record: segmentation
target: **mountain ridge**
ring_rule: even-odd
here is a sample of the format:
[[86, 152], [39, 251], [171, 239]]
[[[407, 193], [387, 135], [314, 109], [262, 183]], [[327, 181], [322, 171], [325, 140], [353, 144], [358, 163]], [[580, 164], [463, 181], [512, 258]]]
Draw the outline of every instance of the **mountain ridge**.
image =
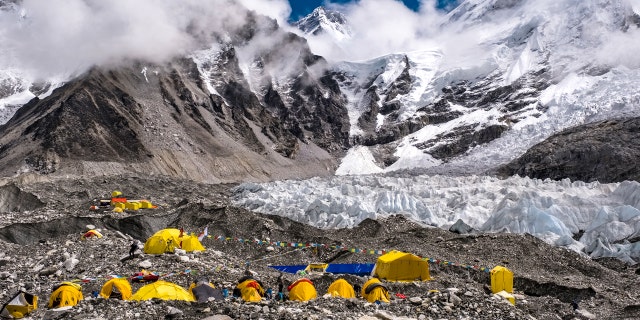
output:
[[[108, 116], [129, 115], [108, 120], [137, 128], [118, 130], [99, 120], [84, 119], [113, 134], [65, 147], [44, 144], [39, 156], [9, 150], [18, 145], [19, 131], [9, 132], [25, 114], [19, 113], [4, 126], [0, 158], [7, 163], [5, 175], [41, 167], [53, 167], [86, 151], [102, 161], [123, 168], [128, 160], [157, 162], [152, 158], [125, 156], [135, 149], [146, 155], [149, 149], [168, 150], [156, 154], [164, 163], [158, 173], [190, 177], [208, 177], [214, 180], [213, 168], [219, 165], [214, 153], [259, 163], [233, 173], [234, 179], [242, 179], [240, 172], [264, 180], [295, 176], [282, 173], [282, 162], [296, 162], [302, 151], [305, 159], [319, 159], [322, 163], [309, 172], [323, 175], [332, 172], [364, 173], [419, 169], [435, 172], [490, 173], [516, 159], [536, 144], [565, 129], [591, 122], [632, 115], [637, 108], [638, 94], [631, 89], [640, 77], [637, 68], [606, 64], [600, 55], [581, 57], [587, 48], [605, 49], [604, 35], [631, 36], [638, 24], [637, 15], [625, 1], [600, 1], [598, 5], [582, 4], [567, 12], [540, 12], [547, 4], [492, 0], [488, 1], [467, 1], [449, 13], [441, 28], [471, 32], [465, 28], [483, 28], [485, 35], [478, 40], [479, 60], [471, 64], [451, 65], [460, 57], [449, 54], [447, 47], [395, 53], [361, 62], [334, 62], [314, 54], [307, 39], [287, 31], [268, 18], [248, 12], [245, 27], [216, 34], [217, 43], [202, 48], [187, 57], [176, 59], [164, 66], [140, 62], [120, 70], [98, 67], [105, 75], [122, 73], [110, 88], [112, 101], [101, 100], [108, 109], [114, 102], [124, 109]], [[155, 124], [149, 129], [144, 124], [154, 118], [137, 119], [136, 107], [166, 106], [171, 122], [181, 127], [180, 132], [164, 132]], [[338, 164], [352, 161], [349, 155], [369, 160], [358, 170], [342, 170]], [[149, 138], [154, 147], [139, 143], [139, 137], [156, 133], [175, 141], [159, 142]], [[314, 22], [312, 31], [329, 12], [320, 8], [301, 21]], [[113, 153], [103, 141], [116, 141], [130, 139], [135, 148], [123, 146]], [[62, 103], [44, 94], [41, 98], [24, 106]], [[238, 149], [218, 147], [216, 132], [236, 145]], [[43, 137], [56, 131], [32, 128], [22, 133]], [[214, 152], [202, 158], [182, 159], [180, 154], [199, 154], [202, 150]], [[73, 140], [82, 135], [77, 132], [71, 137], [62, 129], [57, 140]], [[91, 98], [100, 95], [96, 86], [93, 94], [77, 100], [95, 104]], [[92, 169], [85, 172], [100, 172], [91, 159], [85, 159]], [[21, 155], [35, 166], [22, 163], [11, 152]], [[181, 161], [190, 162], [189, 168], [170, 165]], [[74, 91], [79, 81], [62, 89]], [[563, 1], [553, 6], [564, 8], [569, 4]], [[507, 16], [514, 12], [522, 15], [522, 19]], [[142, 90], [148, 84], [156, 87], [150, 91]], [[339, 26], [349, 21], [337, 19]], [[570, 29], [573, 23], [582, 27]], [[167, 148], [175, 142], [178, 148]]]

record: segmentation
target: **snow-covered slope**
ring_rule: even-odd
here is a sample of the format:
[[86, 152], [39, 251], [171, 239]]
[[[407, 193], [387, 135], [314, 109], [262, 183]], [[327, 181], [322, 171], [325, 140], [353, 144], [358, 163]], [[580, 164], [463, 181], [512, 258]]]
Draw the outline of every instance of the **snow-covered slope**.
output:
[[[10, 43], [6, 38], [8, 30], [0, 30], [0, 42], [6, 45], [0, 46], [0, 125], [6, 123], [21, 106], [35, 97], [43, 98], [51, 94], [52, 90], [58, 87], [72, 76], [50, 76], [45, 79], [36, 78], [30, 74], [27, 70], [22, 70], [17, 62], [14, 51], [5, 44]], [[20, 6], [13, 1], [2, 1], [0, 4], [0, 21], [5, 20], [14, 20], [19, 24], [25, 19], [25, 15]]]
[[265, 213], [285, 216], [297, 221], [324, 228], [353, 227], [365, 219], [400, 214], [425, 225], [448, 228], [460, 219], [477, 230], [488, 232], [530, 233], [552, 244], [565, 247], [597, 257], [616, 257], [631, 263], [640, 262], [640, 246], [637, 240], [640, 235], [640, 183], [628, 182], [609, 184], [541, 180], [515, 177], [504, 180], [486, 176], [472, 176], [460, 177], [419, 175], [411, 177], [362, 175], [358, 176], [342, 176], [296, 181], [284, 181], [262, 184], [243, 184], [236, 188], [234, 194], [234, 204]]
[[[450, 13], [441, 31], [454, 39], [441, 39], [427, 49], [389, 55], [365, 62], [341, 62], [335, 65], [335, 70], [350, 101], [349, 110], [352, 138], [369, 147], [394, 142], [389, 148], [395, 149], [394, 158], [421, 167], [433, 167], [434, 172], [455, 172], [479, 173], [514, 159], [536, 143], [565, 128], [608, 118], [637, 115], [640, 108], [640, 94], [635, 88], [640, 77], [640, 61], [629, 53], [637, 49], [638, 19], [628, 1], [534, 1], [468, 0]], [[407, 167], [377, 161], [366, 166], [374, 172], [394, 170]], [[429, 154], [442, 161], [418, 161], [408, 159], [416, 155], [423, 157], [417, 152], [406, 152], [407, 147]], [[493, 136], [480, 142], [474, 134], [492, 127]], [[363, 130], [363, 114], [375, 125]], [[465, 46], [475, 49], [462, 55], [456, 51]], [[383, 140], [374, 136], [392, 137]]]

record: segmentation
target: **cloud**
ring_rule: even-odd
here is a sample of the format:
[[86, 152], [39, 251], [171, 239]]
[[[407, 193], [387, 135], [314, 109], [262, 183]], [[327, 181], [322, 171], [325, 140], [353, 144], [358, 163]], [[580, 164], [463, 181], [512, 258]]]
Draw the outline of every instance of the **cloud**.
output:
[[284, 26], [292, 10], [288, 2], [284, 0], [239, 0], [240, 3], [245, 7], [258, 13], [272, 18], [277, 20], [280, 26]]
[[63, 73], [67, 74], [81, 72], [94, 65], [114, 65], [134, 59], [160, 63], [176, 56], [186, 54], [198, 48], [204, 42], [213, 40], [213, 34], [235, 29], [243, 25], [246, 14], [245, 4], [248, 8], [281, 19], [289, 10], [287, 1], [281, 0], [249, 1], [217, 0], [111, 0], [107, 1], [99, 0], [24, 0], [20, 11], [0, 12], [0, 42], [3, 46], [0, 67], [13, 67], [27, 71], [39, 78]]
[[[489, 64], [497, 66], [515, 61], [520, 57], [537, 57], [545, 59], [540, 50], [548, 52], [548, 59], [570, 67], [565, 70], [578, 70], [595, 62], [610, 65], [623, 65], [633, 68], [640, 67], [640, 55], [633, 55], [639, 50], [638, 29], [631, 25], [625, 32], [621, 30], [620, 24], [627, 19], [631, 8], [640, 13], [640, 0], [619, 0], [615, 2], [604, 0], [577, 2], [570, 0], [502, 1], [462, 2], [459, 8], [448, 14], [436, 9], [436, 2], [432, 0], [422, 0], [418, 12], [410, 10], [397, 0], [362, 0], [348, 4], [328, 4], [329, 8], [343, 12], [349, 22], [353, 37], [343, 41], [332, 40], [328, 34], [309, 37], [309, 43], [313, 51], [331, 61], [357, 61], [373, 59], [388, 54], [415, 51], [427, 51], [436, 50], [443, 53], [440, 69], [462, 68]], [[531, 40], [530, 47], [524, 45]]]
[[632, 69], [636, 69], [640, 68], [640, 57], [637, 52], [640, 52], [640, 31], [637, 26], [632, 26], [625, 32], [615, 32], [609, 35], [604, 43], [596, 49], [594, 57], [597, 62], [609, 66], [614, 66], [621, 65]]
[[[363, 60], [395, 52], [403, 52], [421, 49], [434, 45], [430, 38], [434, 29], [444, 16], [436, 11], [425, 8], [435, 6], [434, 1], [426, 1], [422, 4], [420, 12], [415, 12], [406, 7], [402, 2], [393, 0], [366, 0], [344, 5], [335, 4], [329, 5], [329, 8], [344, 11], [351, 28], [353, 36], [351, 40], [340, 44], [342, 51], [337, 52], [330, 47], [324, 47], [329, 51], [325, 54], [332, 60]], [[312, 42], [314, 48], [316, 44]]]
[[326, 34], [309, 37], [309, 44], [314, 52], [325, 57], [331, 61], [357, 61], [366, 60], [393, 53], [430, 50], [438, 50], [446, 53], [445, 58], [458, 61], [469, 56], [478, 57], [479, 49], [478, 33], [483, 31], [473, 29], [462, 32], [458, 29], [445, 29], [441, 27], [447, 20], [446, 12], [436, 9], [436, 0], [422, 0], [418, 12], [408, 9], [402, 2], [394, 0], [364, 0], [347, 4], [327, 4], [328, 8], [344, 12], [352, 33], [352, 38], [342, 41], [331, 41], [330, 36]]

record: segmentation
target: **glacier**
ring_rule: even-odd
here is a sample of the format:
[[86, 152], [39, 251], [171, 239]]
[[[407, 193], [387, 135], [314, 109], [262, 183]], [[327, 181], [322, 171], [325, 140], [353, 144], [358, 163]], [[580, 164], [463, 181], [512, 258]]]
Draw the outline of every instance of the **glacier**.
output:
[[532, 179], [518, 176], [502, 179], [490, 176], [462, 176], [381, 174], [375, 175], [348, 175], [302, 180], [290, 180], [259, 184], [255, 183], [245, 183], [233, 188], [232, 204], [266, 214], [275, 214], [321, 228], [352, 228], [367, 218], [376, 219], [392, 215], [402, 215], [422, 225], [447, 229], [460, 219], [480, 232], [490, 232], [529, 233], [551, 244], [573, 250], [592, 257], [614, 257], [631, 264], [640, 263], [640, 183], [628, 181], [608, 184], [565, 180], [560, 181]]

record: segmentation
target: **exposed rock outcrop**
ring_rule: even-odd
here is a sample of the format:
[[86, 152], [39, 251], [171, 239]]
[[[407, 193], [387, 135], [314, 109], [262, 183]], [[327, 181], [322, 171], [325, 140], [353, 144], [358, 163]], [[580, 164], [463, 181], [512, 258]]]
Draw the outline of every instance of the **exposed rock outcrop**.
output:
[[640, 181], [640, 170], [637, 165], [637, 161], [640, 157], [640, 148], [637, 142], [640, 138], [640, 118], [627, 118], [610, 120], [593, 123], [568, 129], [545, 140], [532, 148], [519, 158], [499, 169], [499, 173], [503, 175], [511, 175], [515, 174], [543, 179], [548, 178], [556, 180], [567, 178], [572, 180], [591, 181], [598, 181], [602, 183], [630, 180]]

